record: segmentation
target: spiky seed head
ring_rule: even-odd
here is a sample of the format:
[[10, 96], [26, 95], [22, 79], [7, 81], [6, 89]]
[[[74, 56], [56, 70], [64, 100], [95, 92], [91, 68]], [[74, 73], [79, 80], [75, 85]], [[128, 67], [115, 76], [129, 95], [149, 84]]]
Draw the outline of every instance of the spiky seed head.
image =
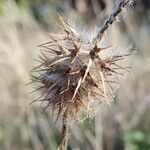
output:
[[34, 82], [39, 83], [40, 87], [36, 90], [42, 90], [41, 99], [36, 99], [47, 103], [47, 105], [45, 108], [51, 107], [55, 120], [62, 117], [64, 113], [67, 113], [67, 116], [70, 121], [79, 120], [83, 120], [89, 117], [93, 117], [95, 112], [95, 105], [97, 105], [105, 102], [110, 104], [113, 99], [115, 95], [116, 88], [120, 80], [124, 75], [128, 67], [123, 67], [120, 65], [122, 60], [130, 54], [124, 54], [116, 55], [118, 54], [109, 53], [109, 55], [103, 55], [104, 51], [109, 51], [114, 46], [104, 47], [100, 47], [100, 41], [92, 42], [94, 41], [82, 35], [59, 15], [59, 17], [62, 23], [61, 29], [63, 30], [63, 34], [50, 34], [51, 37], [51, 41], [40, 45], [40, 53], [38, 61], [39, 65], [33, 68], [33, 71], [36, 72], [32, 78]]

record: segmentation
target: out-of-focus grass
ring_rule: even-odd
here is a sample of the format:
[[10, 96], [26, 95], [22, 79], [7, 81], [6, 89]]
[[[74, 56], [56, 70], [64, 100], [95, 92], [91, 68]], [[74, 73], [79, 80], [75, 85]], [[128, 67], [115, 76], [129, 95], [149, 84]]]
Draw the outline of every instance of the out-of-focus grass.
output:
[[[5, 150], [27, 150], [31, 149], [42, 150], [55, 150], [59, 144], [60, 138], [61, 127], [58, 123], [55, 127], [50, 116], [50, 109], [42, 113], [42, 105], [38, 104], [28, 105], [37, 95], [35, 94], [31, 95], [27, 94], [34, 88], [25, 85], [29, 82], [29, 75], [33, 65], [37, 53], [36, 46], [49, 40], [48, 35], [45, 30], [45, 26], [42, 26], [35, 18], [31, 12], [30, 3], [22, 4], [26, 1], [20, 1], [21, 8], [13, 1], [8, 1], [0, 0], [0, 57], [1, 55], [0, 64], [0, 149]], [[108, 35], [109, 40], [115, 42], [112, 44], [118, 44], [122, 47], [122, 43], [126, 42], [129, 37], [135, 44], [138, 53], [132, 58], [131, 62], [132, 72], [130, 76], [122, 85], [115, 100], [115, 103], [110, 106], [102, 105], [97, 115], [95, 120], [88, 120], [82, 125], [77, 125], [73, 127], [72, 135], [70, 142], [69, 149], [95, 149], [100, 150], [102, 145], [108, 150], [116, 149], [120, 150], [123, 148], [136, 150], [140, 149], [146, 150], [150, 148], [149, 137], [150, 133], [149, 129], [150, 123], [149, 113], [150, 99], [150, 59], [149, 44], [150, 38], [149, 25], [144, 22], [140, 22], [140, 26], [137, 22], [142, 21], [133, 13], [129, 11], [129, 15], [125, 16], [123, 23], [114, 25], [113, 28]], [[51, 25], [46, 30], [56, 30], [56, 11], [58, 11], [54, 5], [51, 5], [47, 8], [52, 8], [43, 15], [44, 24]], [[123, 34], [122, 29], [126, 31]]]

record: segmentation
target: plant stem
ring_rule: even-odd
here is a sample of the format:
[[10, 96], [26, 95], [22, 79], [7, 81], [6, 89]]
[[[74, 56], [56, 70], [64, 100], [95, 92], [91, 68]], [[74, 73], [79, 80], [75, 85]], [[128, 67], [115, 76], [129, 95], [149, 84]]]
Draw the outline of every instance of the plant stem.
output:
[[60, 145], [59, 150], [67, 150], [69, 138], [70, 136], [70, 127], [68, 123], [67, 112], [65, 112], [63, 118], [62, 134], [62, 140]]
[[113, 24], [116, 19], [116, 18], [122, 11], [124, 7], [128, 4], [130, 4], [128, 3], [132, 0], [121, 0], [119, 4], [113, 12], [106, 20], [100, 30], [97, 35], [94, 39], [93, 41], [94, 43], [98, 40], [101, 40], [105, 31]]

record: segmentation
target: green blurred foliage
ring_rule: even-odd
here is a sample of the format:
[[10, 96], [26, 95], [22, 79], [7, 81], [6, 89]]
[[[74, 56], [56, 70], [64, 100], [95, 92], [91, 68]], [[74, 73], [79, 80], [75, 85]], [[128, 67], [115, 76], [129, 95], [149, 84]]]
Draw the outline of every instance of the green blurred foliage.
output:
[[132, 150], [149, 150], [150, 148], [150, 133], [148, 132], [149, 133], [145, 133], [139, 130], [132, 130], [131, 132], [127, 133], [126, 133], [125, 137], [126, 141], [130, 143], [131, 144]]
[[3, 12], [4, 2], [6, 0], [0, 0], [0, 14], [1, 16]]

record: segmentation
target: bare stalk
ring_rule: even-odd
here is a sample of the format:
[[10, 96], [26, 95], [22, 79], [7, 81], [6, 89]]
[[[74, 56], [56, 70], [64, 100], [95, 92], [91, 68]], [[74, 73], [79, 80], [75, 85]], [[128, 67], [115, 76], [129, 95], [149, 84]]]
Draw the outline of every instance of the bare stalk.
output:
[[70, 127], [68, 123], [67, 112], [65, 112], [63, 118], [62, 134], [62, 140], [60, 145], [59, 150], [67, 150], [69, 138], [70, 136]]
[[[132, 0], [122, 0], [110, 16], [108, 17], [99, 31], [97, 35], [94, 39], [93, 41], [94, 43], [98, 40], [101, 40], [105, 31], [113, 24], [116, 19], [116, 18], [122, 11], [125, 6], [131, 2], [131, 1]], [[134, 0], [132, 1], [133, 2], [134, 2]]]

